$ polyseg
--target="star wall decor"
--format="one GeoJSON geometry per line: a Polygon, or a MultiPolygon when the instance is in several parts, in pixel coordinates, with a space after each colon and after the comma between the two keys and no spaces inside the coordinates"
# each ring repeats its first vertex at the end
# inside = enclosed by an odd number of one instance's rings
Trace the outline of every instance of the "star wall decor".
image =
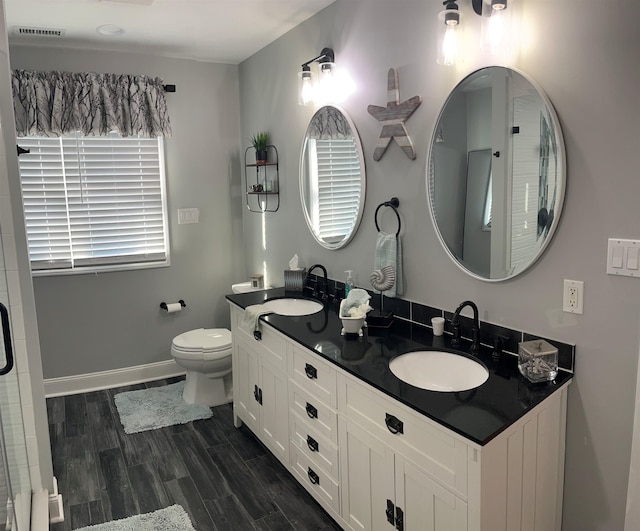
{"type": "Polygon", "coordinates": [[[371,115],[381,122],[383,126],[373,155],[374,161],[379,161],[386,151],[392,139],[396,141],[410,159],[415,161],[416,157],[415,148],[404,123],[422,103],[422,96],[415,96],[405,101],[400,104],[398,75],[396,69],[390,68],[388,73],[387,106],[383,107],[370,104],[367,109],[371,115]]]}

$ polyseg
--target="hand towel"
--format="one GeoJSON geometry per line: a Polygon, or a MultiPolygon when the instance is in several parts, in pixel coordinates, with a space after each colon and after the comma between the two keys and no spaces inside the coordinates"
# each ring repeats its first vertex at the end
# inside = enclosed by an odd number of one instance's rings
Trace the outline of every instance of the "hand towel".
{"type": "MultiPolygon", "coordinates": [[[[377,239],[375,253],[374,270],[381,270],[388,266],[394,267],[395,275],[395,282],[393,286],[381,293],[388,297],[394,297],[404,295],[404,290],[402,268],[402,247],[400,237],[394,234],[390,234],[380,231],[377,239]]],[[[376,294],[381,291],[375,290],[376,294]]]]}
{"type": "Polygon", "coordinates": [[[261,315],[273,313],[260,303],[256,305],[251,305],[246,307],[239,327],[251,334],[259,330],[259,320],[261,315]]]}
{"type": "Polygon", "coordinates": [[[371,297],[366,290],[358,288],[353,288],[349,293],[346,299],[341,302],[340,309],[340,317],[357,317],[350,312],[356,308],[359,312],[362,308],[362,315],[357,315],[358,318],[364,316],[370,307],[368,303],[371,297]]]}

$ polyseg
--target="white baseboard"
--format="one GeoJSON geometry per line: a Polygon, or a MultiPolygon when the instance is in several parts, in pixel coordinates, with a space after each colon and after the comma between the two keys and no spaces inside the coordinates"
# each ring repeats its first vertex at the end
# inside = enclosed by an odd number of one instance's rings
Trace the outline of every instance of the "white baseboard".
{"type": "Polygon", "coordinates": [[[59,396],[71,395],[139,383],[186,374],[184,370],[172,359],[166,361],[106,371],[64,377],[45,379],[44,384],[45,395],[47,398],[59,396]]]}
{"type": "Polygon", "coordinates": [[[62,495],[58,491],[57,479],[54,475],[53,480],[53,485],[54,489],[53,493],[48,493],[48,505],[49,523],[58,523],[64,521],[64,513],[62,495]]]}

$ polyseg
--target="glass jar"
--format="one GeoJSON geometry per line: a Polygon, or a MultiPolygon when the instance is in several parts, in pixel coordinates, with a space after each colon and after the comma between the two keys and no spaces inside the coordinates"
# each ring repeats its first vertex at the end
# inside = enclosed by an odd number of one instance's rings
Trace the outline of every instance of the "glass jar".
{"type": "Polygon", "coordinates": [[[544,340],[538,339],[519,343],[518,356],[518,366],[520,373],[532,382],[541,382],[554,380],[558,372],[558,349],[544,340]]]}

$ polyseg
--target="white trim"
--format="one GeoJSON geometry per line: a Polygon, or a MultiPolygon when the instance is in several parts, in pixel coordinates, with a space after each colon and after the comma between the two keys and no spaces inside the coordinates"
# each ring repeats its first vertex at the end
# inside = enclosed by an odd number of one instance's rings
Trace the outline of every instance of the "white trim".
{"type": "Polygon", "coordinates": [[[624,531],[632,531],[638,528],[640,521],[640,363],[637,370],[637,379],[635,399],[634,420],[629,472],[624,531]]]}
{"type": "Polygon", "coordinates": [[[47,531],[49,528],[49,505],[48,507],[49,496],[47,490],[40,490],[32,493],[31,514],[31,526],[28,528],[33,531],[47,531]]]}
{"type": "Polygon", "coordinates": [[[172,358],[171,360],[106,371],[56,378],[44,379],[45,398],[83,393],[149,381],[186,374],[183,368],[179,367],[172,358]]]}
{"type": "Polygon", "coordinates": [[[53,483],[54,493],[48,493],[48,511],[49,523],[58,523],[64,521],[64,512],[62,496],[58,491],[57,479],[54,475],[53,479],[53,483]]]}

